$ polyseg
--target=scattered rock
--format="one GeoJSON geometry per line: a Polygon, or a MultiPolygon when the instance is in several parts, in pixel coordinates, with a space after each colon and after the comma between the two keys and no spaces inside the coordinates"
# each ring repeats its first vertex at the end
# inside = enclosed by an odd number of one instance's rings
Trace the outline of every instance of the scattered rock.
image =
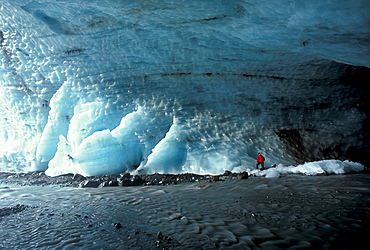
{"type": "Polygon", "coordinates": [[[131,186],[131,180],[129,179],[125,179],[121,177],[122,178],[118,178],[117,180],[118,184],[118,186],[131,186]]]}
{"type": "Polygon", "coordinates": [[[134,186],[141,185],[142,185],[146,182],[138,175],[135,175],[131,180],[134,186]]]}
{"type": "Polygon", "coordinates": [[[99,187],[101,183],[98,181],[90,180],[86,180],[82,182],[79,186],[81,188],[95,188],[99,187]]]}
{"type": "Polygon", "coordinates": [[[46,175],[43,171],[28,173],[8,173],[0,172],[0,182],[4,184],[12,183],[12,184],[33,186],[36,185],[40,186],[49,185],[58,185],[64,187],[93,187],[126,186],[157,185],[173,185],[186,182],[196,182],[205,181],[212,182],[223,181],[226,179],[245,179],[249,174],[245,172],[240,174],[231,172],[226,170],[224,174],[214,176],[210,175],[202,175],[190,173],[174,174],[162,174],[136,175],[132,175],[129,173],[116,174],[100,176],[92,176],[86,177],[79,174],[66,174],[52,177],[46,175]]]}
{"type": "Polygon", "coordinates": [[[101,188],[101,187],[105,187],[109,186],[109,183],[107,181],[103,181],[105,182],[100,183],[98,187],[101,188]]]}
{"type": "Polygon", "coordinates": [[[87,178],[82,175],[78,174],[74,174],[72,178],[72,180],[77,181],[82,181],[87,180],[85,179],[87,178]]]}
{"type": "Polygon", "coordinates": [[[231,171],[227,170],[226,170],[223,175],[224,176],[229,176],[233,173],[231,171]]]}
{"type": "Polygon", "coordinates": [[[117,180],[110,180],[106,181],[101,182],[100,186],[99,184],[99,188],[102,187],[118,186],[119,186],[119,184],[117,180]]]}
{"type": "Polygon", "coordinates": [[[117,180],[113,180],[108,182],[108,186],[119,186],[119,185],[117,180]]]}
{"type": "Polygon", "coordinates": [[[157,236],[158,240],[155,243],[155,244],[158,248],[165,249],[170,249],[171,247],[175,247],[180,245],[179,243],[172,240],[169,236],[165,235],[164,236],[160,230],[157,234],[157,236]]]}
{"type": "Polygon", "coordinates": [[[243,172],[239,174],[238,175],[238,179],[248,179],[249,175],[248,172],[243,172]]]}
{"type": "Polygon", "coordinates": [[[159,240],[157,240],[155,244],[157,248],[158,247],[159,248],[161,244],[161,241],[159,240]]]}
{"type": "Polygon", "coordinates": [[[160,230],[157,234],[157,238],[161,240],[162,238],[163,240],[163,235],[161,231],[160,230]]]}
{"type": "Polygon", "coordinates": [[[131,176],[128,172],[127,174],[126,174],[122,176],[117,178],[117,185],[120,186],[135,186],[142,185],[146,182],[138,175],[131,176]]]}
{"type": "Polygon", "coordinates": [[[120,176],[126,179],[130,179],[131,178],[131,174],[129,173],[124,173],[120,174],[120,176]]]}

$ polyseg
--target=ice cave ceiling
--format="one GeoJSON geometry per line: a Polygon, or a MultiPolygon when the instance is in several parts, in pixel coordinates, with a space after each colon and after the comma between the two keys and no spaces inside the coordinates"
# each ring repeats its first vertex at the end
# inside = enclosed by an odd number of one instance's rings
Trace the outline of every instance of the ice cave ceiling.
{"type": "Polygon", "coordinates": [[[370,2],[365,0],[344,1],[238,0],[233,1],[213,0],[198,1],[156,0],[125,1],[113,0],[74,1],[70,0],[2,0],[0,4],[0,115],[0,170],[20,171],[58,169],[53,173],[80,172],[86,174],[102,174],[138,169],[149,172],[201,172],[215,173],[253,165],[257,152],[264,152],[268,164],[287,164],[333,158],[353,160],[368,164],[369,147],[370,19],[370,2]]]}

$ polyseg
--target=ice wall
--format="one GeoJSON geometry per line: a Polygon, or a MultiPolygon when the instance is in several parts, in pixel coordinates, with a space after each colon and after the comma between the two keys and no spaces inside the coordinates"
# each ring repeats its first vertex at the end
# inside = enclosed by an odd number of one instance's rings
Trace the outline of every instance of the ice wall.
{"type": "Polygon", "coordinates": [[[369,74],[369,1],[254,1],[250,0],[228,1],[130,1],[96,0],[85,3],[67,0],[61,1],[3,0],[0,4],[0,145],[0,169],[11,171],[47,170],[50,175],[77,172],[86,175],[98,175],[126,171],[220,173],[224,171],[251,167],[258,152],[262,152],[267,158],[266,164],[293,164],[301,162],[334,158],[365,162],[369,151],[368,119],[369,111],[368,90],[369,74]]]}

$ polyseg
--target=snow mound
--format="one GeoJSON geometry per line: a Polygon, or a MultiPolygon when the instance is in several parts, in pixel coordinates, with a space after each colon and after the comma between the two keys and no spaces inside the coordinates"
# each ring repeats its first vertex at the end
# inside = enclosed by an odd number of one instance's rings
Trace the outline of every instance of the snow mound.
{"type": "Polygon", "coordinates": [[[300,165],[294,166],[284,166],[280,165],[275,168],[270,168],[263,171],[254,170],[250,172],[257,176],[264,176],[267,178],[274,178],[279,177],[282,175],[297,174],[301,174],[310,176],[328,174],[343,174],[356,172],[360,172],[364,170],[364,165],[346,160],[344,161],[337,160],[331,159],[333,160],[325,160],[312,162],[308,162],[300,165]]]}

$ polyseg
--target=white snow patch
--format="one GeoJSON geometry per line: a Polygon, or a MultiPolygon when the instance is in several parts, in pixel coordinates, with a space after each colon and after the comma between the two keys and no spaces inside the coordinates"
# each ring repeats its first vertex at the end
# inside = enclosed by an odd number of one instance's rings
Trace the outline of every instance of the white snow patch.
{"type": "Polygon", "coordinates": [[[251,173],[257,176],[264,176],[267,178],[271,178],[278,177],[282,175],[295,174],[301,174],[311,176],[315,175],[330,174],[343,174],[348,173],[359,172],[364,170],[364,166],[359,163],[348,161],[349,160],[343,161],[337,160],[331,159],[333,160],[326,160],[311,162],[309,162],[295,166],[284,166],[280,165],[275,168],[270,168],[264,171],[252,170],[251,173]]]}

